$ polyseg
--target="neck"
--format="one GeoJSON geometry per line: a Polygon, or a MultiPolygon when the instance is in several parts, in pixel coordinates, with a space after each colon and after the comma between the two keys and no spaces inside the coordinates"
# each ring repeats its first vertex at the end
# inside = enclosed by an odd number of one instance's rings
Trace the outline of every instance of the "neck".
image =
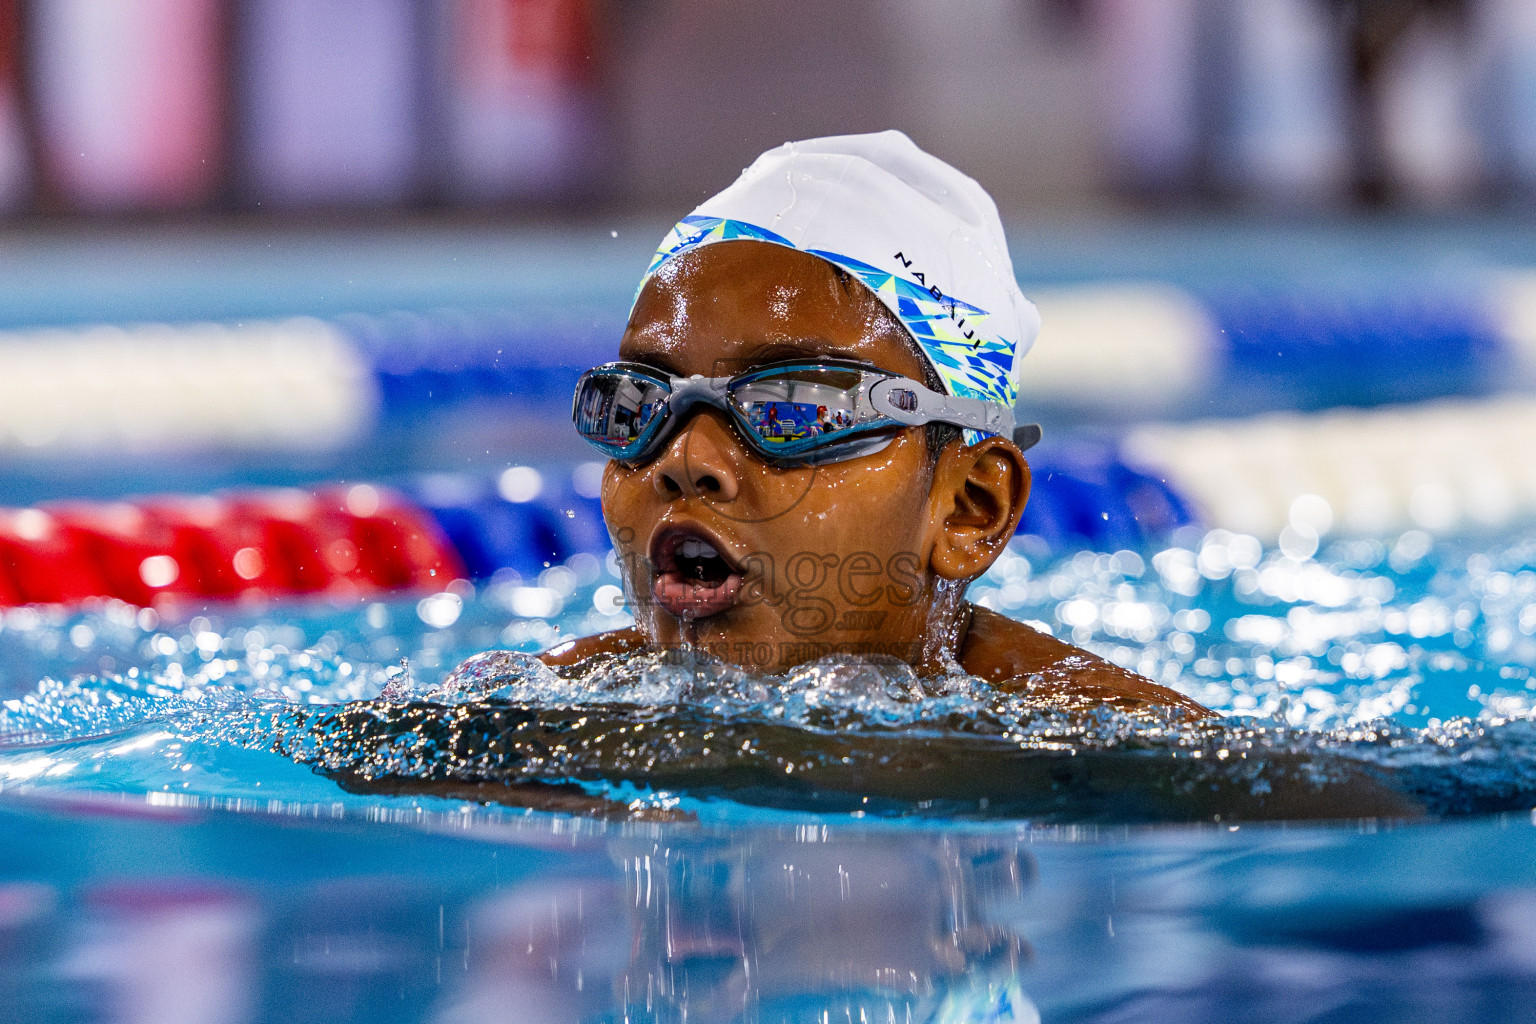
{"type": "Polygon", "coordinates": [[[921,657],[914,666],[923,677],[941,675],[951,670],[957,661],[972,620],[972,606],[964,600],[964,584],[952,581],[939,581],[934,588],[934,597],[923,625],[921,657]]]}

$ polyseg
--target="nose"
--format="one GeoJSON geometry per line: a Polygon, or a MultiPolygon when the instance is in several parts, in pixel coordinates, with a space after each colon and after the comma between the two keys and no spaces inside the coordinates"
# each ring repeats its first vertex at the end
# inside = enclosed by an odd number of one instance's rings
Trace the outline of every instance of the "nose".
{"type": "Polygon", "coordinates": [[[651,465],[652,484],[660,496],[669,500],[685,497],[701,497],[715,502],[735,500],[739,491],[739,478],[735,467],[738,444],[731,427],[721,414],[711,409],[694,414],[670,440],[661,455],[651,465]]]}

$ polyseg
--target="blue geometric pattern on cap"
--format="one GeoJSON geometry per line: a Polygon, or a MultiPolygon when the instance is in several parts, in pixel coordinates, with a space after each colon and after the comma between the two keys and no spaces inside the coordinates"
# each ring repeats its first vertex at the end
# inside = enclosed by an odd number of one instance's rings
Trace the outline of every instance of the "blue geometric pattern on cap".
{"type": "MultiPolygon", "coordinates": [[[[1012,409],[1018,395],[1012,372],[1015,343],[983,330],[991,314],[921,281],[904,278],[845,255],[826,250],[802,250],[837,265],[863,281],[900,319],[928,358],[950,394],[995,402],[1012,409]]],[[[691,215],[674,226],[660,245],[639,285],[636,295],[658,268],[671,257],[710,243],[738,239],[750,239],[796,248],[789,240],[765,228],[739,220],[691,215]]],[[[966,430],[968,443],[987,435],[966,430]]]]}
{"type": "Polygon", "coordinates": [[[663,240],[640,283],[642,289],[645,283],[667,259],[686,251],[713,242],[740,239],[758,240],[795,248],[789,240],[768,230],[746,222],[720,218],[690,215],[675,225],[663,240]]]}

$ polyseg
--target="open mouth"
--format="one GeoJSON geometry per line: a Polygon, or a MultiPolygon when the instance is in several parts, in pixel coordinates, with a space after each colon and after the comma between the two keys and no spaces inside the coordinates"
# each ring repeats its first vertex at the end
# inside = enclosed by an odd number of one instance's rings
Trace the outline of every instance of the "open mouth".
{"type": "Polygon", "coordinates": [[[652,590],[655,601],[668,612],[683,619],[700,619],[722,612],[735,604],[742,582],[742,573],[721,553],[719,541],[693,526],[667,530],[653,543],[651,557],[656,574],[652,590]]]}

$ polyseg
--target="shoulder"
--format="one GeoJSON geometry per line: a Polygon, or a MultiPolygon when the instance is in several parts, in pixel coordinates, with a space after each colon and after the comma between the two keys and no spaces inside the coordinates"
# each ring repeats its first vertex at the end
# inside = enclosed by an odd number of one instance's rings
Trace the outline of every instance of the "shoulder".
{"type": "Polygon", "coordinates": [[[645,640],[637,629],[631,627],[564,642],[539,655],[540,660],[552,667],[562,667],[572,665],[597,655],[606,654],[625,654],[645,648],[645,640]]]}
{"type": "Polygon", "coordinates": [[[1193,718],[1210,717],[1211,712],[1194,700],[1028,626],[987,609],[973,606],[971,620],[958,656],[962,668],[1008,692],[1024,692],[1050,700],[1073,699],[1108,704],[1124,710],[1139,710],[1151,707],[1166,708],[1193,718]]]}

